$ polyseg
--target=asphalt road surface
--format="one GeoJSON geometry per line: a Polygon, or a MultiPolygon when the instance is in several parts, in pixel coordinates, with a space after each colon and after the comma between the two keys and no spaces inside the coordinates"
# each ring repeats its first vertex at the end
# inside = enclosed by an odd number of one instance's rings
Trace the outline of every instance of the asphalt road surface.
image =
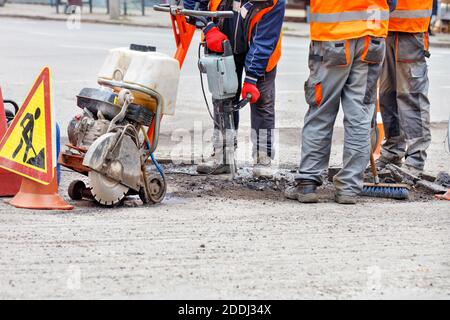
{"type": "MultiPolygon", "coordinates": [[[[278,298],[285,299],[308,298],[426,298],[449,299],[450,292],[450,207],[448,202],[431,200],[431,196],[419,197],[403,202],[380,199],[363,199],[355,206],[336,205],[333,201],[332,189],[321,189],[321,204],[306,205],[286,200],[278,190],[259,191],[213,179],[172,173],[168,178],[169,189],[166,201],[157,206],[142,206],[139,200],[131,200],[123,207],[112,209],[99,208],[88,202],[78,202],[73,212],[61,213],[14,209],[0,201],[0,298],[152,298],[156,299],[179,298],[278,298]]],[[[70,117],[79,112],[75,104],[75,96],[81,88],[96,85],[96,74],[110,48],[136,43],[156,45],[160,51],[171,54],[174,48],[171,30],[83,24],[79,30],[70,30],[61,22],[0,19],[0,84],[6,97],[22,101],[35,77],[45,64],[53,70],[56,116],[64,131],[70,117]]],[[[297,163],[299,132],[306,109],[302,89],[307,73],[306,65],[308,40],[284,37],[284,56],[278,72],[277,125],[280,130],[280,152],[283,163],[297,163]]],[[[434,49],[430,65],[433,136],[429,165],[431,172],[449,171],[449,156],[442,147],[446,130],[441,122],[448,120],[450,87],[448,79],[450,49],[434,49]]],[[[161,149],[172,143],[172,132],[179,128],[193,132],[195,120],[210,124],[201,96],[194,44],[183,69],[176,116],[164,118],[161,149]]],[[[342,129],[337,128],[331,162],[340,163],[342,144],[342,129]]],[[[64,171],[60,193],[67,199],[66,186],[80,175],[64,171]]],[[[249,126],[248,112],[242,112],[242,137],[249,126]]]]}

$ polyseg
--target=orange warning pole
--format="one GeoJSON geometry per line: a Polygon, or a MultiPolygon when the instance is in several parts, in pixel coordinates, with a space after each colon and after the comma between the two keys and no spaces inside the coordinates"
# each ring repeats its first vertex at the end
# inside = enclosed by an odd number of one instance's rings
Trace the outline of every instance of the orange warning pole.
{"type": "Polygon", "coordinates": [[[180,64],[180,69],[184,62],[185,58],[187,54],[195,32],[195,26],[191,25],[186,22],[186,18],[182,15],[176,14],[178,15],[170,15],[171,17],[173,31],[177,48],[174,58],[178,60],[180,64]]]}

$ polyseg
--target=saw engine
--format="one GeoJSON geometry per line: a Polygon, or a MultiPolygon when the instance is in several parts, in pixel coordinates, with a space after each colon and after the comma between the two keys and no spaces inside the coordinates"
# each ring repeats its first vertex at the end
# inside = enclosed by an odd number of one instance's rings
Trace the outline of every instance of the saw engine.
{"type": "Polygon", "coordinates": [[[157,53],[151,47],[131,45],[130,49],[122,48],[111,50],[99,75],[98,82],[102,87],[96,88],[84,88],[77,96],[77,105],[84,111],[72,119],[68,126],[69,143],[66,150],[60,154],[59,162],[66,167],[88,176],[90,182],[87,187],[82,180],[73,181],[69,187],[69,195],[73,200],[92,199],[102,205],[113,206],[120,204],[127,195],[138,195],[144,203],[160,203],[166,194],[166,184],[163,171],[156,161],[153,155],[158,143],[160,122],[163,114],[173,114],[179,75],[178,62],[170,57],[157,53]]]}

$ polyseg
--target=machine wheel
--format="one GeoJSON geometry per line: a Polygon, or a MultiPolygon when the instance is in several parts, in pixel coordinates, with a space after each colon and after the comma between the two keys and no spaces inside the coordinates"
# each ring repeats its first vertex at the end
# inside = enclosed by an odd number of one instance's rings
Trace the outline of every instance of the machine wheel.
{"type": "Polygon", "coordinates": [[[83,192],[86,188],[86,186],[84,182],[80,180],[75,180],[71,182],[68,188],[68,193],[69,197],[73,200],[82,200],[83,196],[83,192]]]}
{"type": "Polygon", "coordinates": [[[145,190],[143,189],[145,188],[141,188],[139,195],[140,198],[145,204],[150,203],[154,204],[162,202],[166,194],[167,186],[165,182],[162,178],[158,177],[152,177],[148,182],[148,189],[150,193],[147,197],[145,190]]]}

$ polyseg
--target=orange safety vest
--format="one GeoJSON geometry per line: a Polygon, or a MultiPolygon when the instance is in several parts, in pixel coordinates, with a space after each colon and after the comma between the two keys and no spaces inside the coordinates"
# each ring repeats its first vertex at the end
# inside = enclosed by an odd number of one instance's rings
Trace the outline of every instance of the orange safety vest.
{"type": "Polygon", "coordinates": [[[385,37],[387,36],[389,21],[389,7],[386,0],[311,0],[310,13],[310,19],[311,39],[319,41],[333,41],[360,38],[366,36],[385,37]]]}
{"type": "MultiPolygon", "coordinates": [[[[265,72],[270,72],[276,67],[278,63],[281,58],[282,50],[282,34],[280,34],[280,37],[274,51],[269,59],[267,67],[265,72]]],[[[274,4],[258,12],[252,19],[248,32],[248,38],[250,44],[252,32],[254,28],[264,15],[270,11],[278,2],[278,0],[274,0],[274,4]]],[[[210,11],[216,11],[219,7],[223,0],[210,0],[210,11]]]]}
{"type": "Polygon", "coordinates": [[[389,31],[400,32],[417,33],[426,32],[428,29],[432,12],[433,0],[398,0],[397,6],[390,16],[389,31]]]}

